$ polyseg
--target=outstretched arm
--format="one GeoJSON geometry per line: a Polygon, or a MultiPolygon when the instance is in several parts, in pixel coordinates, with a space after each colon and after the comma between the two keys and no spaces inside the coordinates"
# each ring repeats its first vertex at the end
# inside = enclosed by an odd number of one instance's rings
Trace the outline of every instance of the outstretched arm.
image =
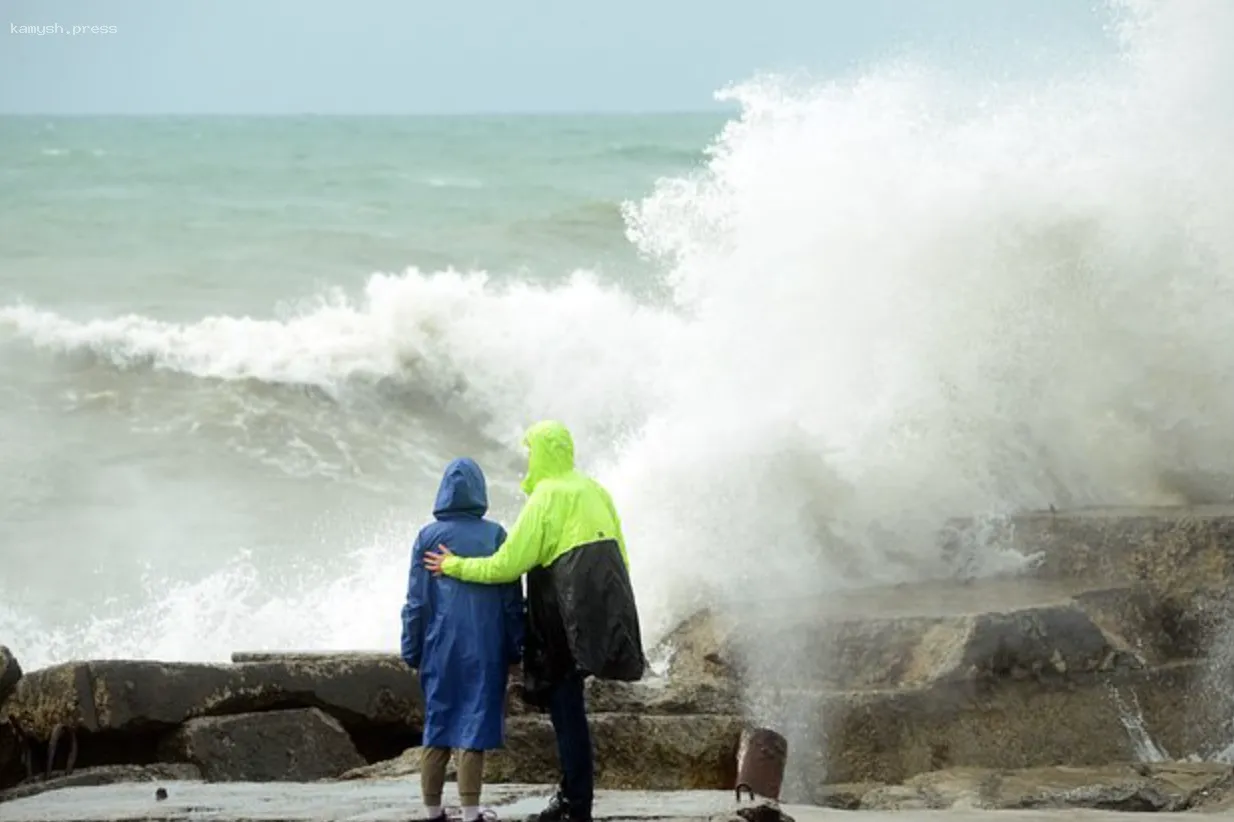
{"type": "Polygon", "coordinates": [[[401,656],[404,662],[412,669],[419,669],[422,655],[424,631],[428,616],[427,590],[430,576],[421,563],[422,551],[418,535],[411,550],[411,561],[406,599],[402,609],[402,625],[401,656]]]}
{"type": "Polygon", "coordinates": [[[532,494],[499,550],[489,557],[456,557],[443,546],[425,555],[424,566],[432,573],[438,573],[467,582],[490,584],[502,584],[511,583],[542,563],[548,541],[546,509],[546,495],[532,494]]]}

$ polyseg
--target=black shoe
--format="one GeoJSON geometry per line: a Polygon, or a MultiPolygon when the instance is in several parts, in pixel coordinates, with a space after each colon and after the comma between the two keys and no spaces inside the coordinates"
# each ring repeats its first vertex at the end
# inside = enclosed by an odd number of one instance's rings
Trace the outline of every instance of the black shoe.
{"type": "Polygon", "coordinates": [[[420,817],[421,822],[449,822],[449,818],[446,812],[444,811],[436,817],[428,818],[430,817],[420,817]]]}
{"type": "Polygon", "coordinates": [[[570,804],[563,794],[559,793],[553,797],[545,810],[537,814],[528,817],[527,822],[591,822],[591,812],[584,813],[571,808],[570,804]]]}
{"type": "Polygon", "coordinates": [[[537,814],[530,815],[525,822],[564,822],[568,817],[568,803],[560,792],[552,797],[546,809],[537,814]]]}

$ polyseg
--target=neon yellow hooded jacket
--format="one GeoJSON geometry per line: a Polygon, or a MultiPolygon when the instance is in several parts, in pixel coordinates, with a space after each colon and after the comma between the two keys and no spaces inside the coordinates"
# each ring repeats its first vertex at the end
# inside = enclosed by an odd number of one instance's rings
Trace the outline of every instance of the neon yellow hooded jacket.
{"type": "Polygon", "coordinates": [[[563,424],[547,420],[530,427],[524,441],[529,451],[528,471],[522,485],[529,499],[499,550],[488,557],[447,557],[441,568],[445,575],[472,583],[507,584],[527,575],[527,628],[523,663],[524,701],[544,707],[554,684],[576,674],[626,682],[641,680],[646,667],[636,602],[629,575],[629,562],[620,522],[609,493],[598,483],[575,470],[573,440],[563,424]]]}
{"type": "Polygon", "coordinates": [[[546,567],[574,548],[606,539],[616,539],[624,564],[630,565],[619,518],[610,495],[599,483],[575,470],[573,440],[567,428],[557,421],[543,421],[529,428],[523,441],[529,452],[528,470],[521,487],[528,499],[500,550],[490,557],[476,558],[448,557],[441,570],[447,576],[469,582],[496,584],[512,582],[537,567],[546,567]]]}

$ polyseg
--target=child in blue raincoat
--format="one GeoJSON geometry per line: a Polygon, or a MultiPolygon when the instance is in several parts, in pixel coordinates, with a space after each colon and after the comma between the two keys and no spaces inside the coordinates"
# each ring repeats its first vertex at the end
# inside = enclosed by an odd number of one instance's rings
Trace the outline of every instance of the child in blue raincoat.
{"type": "Polygon", "coordinates": [[[413,545],[406,603],[403,607],[401,655],[406,664],[419,672],[425,707],[421,784],[428,820],[439,822],[446,819],[441,797],[451,750],[459,751],[458,784],[465,822],[478,819],[484,751],[503,747],[506,690],[509,668],[522,660],[525,606],[521,581],[497,586],[466,583],[429,574],[423,566],[424,553],[443,543],[458,556],[485,557],[495,553],[507,537],[503,527],[483,517],[487,511],[486,481],[480,468],[472,459],[454,459],[445,470],[433,508],[434,522],[421,529],[413,545]]]}

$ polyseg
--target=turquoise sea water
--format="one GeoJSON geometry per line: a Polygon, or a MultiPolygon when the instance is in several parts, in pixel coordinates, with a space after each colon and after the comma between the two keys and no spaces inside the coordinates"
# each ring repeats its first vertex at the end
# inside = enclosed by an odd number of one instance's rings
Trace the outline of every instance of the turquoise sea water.
{"type": "MultiPolygon", "coordinates": [[[[315,567],[379,538],[400,558],[406,530],[426,514],[442,462],[461,450],[487,447],[508,459],[504,445],[489,446],[474,424],[458,423],[437,389],[377,372],[372,390],[348,389],[328,361],[350,334],[381,333],[377,317],[361,317],[331,345],[329,318],[305,306],[339,294],[360,295],[377,272],[485,272],[492,282],[559,283],[580,269],[654,300],[656,270],[626,239],[621,204],[649,194],[659,176],[689,173],[724,123],[718,116],[399,118],[0,118],[0,303],[8,313],[0,323],[1,418],[7,471],[0,481],[0,539],[9,571],[0,582],[0,608],[40,623],[71,627],[143,601],[146,572],[157,586],[207,576],[252,554],[251,572],[278,591],[280,575],[319,572],[315,567]],[[317,316],[302,345],[284,333],[280,351],[263,350],[263,334],[242,324],[297,314],[317,316]]],[[[415,306],[411,295],[391,295],[375,309],[423,308],[428,323],[450,323],[448,306],[415,306]]],[[[25,649],[37,658],[56,654],[57,648],[25,649]]],[[[494,480],[512,482],[504,463],[494,480]]]]}
{"type": "Polygon", "coordinates": [[[359,285],[374,271],[400,271],[410,263],[428,271],[455,268],[557,280],[582,266],[625,280],[645,273],[624,234],[620,203],[647,195],[657,178],[696,167],[725,120],[715,115],[633,117],[303,118],[142,118],[0,118],[0,143],[6,148],[0,188],[0,292],[36,301],[97,306],[190,318],[204,311],[263,311],[318,284],[359,285]]]}

